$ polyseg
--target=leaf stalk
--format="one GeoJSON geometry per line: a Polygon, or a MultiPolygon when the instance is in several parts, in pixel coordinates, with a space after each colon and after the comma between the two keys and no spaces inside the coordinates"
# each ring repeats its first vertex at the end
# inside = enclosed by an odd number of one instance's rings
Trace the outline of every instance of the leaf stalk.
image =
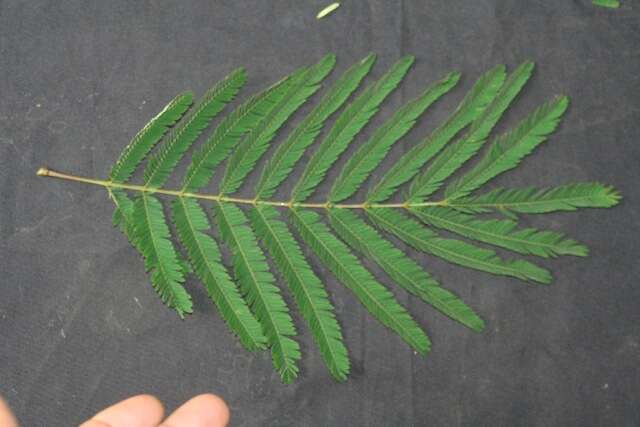
{"type": "Polygon", "coordinates": [[[339,209],[402,208],[408,209],[410,208],[432,206],[446,206],[448,201],[444,200],[431,202],[409,203],[366,203],[344,204],[333,204],[329,202],[319,203],[311,203],[284,201],[278,201],[251,199],[209,194],[186,192],[179,190],[175,190],[147,187],[147,186],[115,182],[108,180],[97,179],[57,172],[46,167],[41,167],[37,172],[38,176],[48,177],[94,185],[103,187],[108,190],[115,189],[120,189],[152,194],[160,194],[178,197],[183,197],[229,203],[253,205],[265,205],[284,208],[339,209]]]}

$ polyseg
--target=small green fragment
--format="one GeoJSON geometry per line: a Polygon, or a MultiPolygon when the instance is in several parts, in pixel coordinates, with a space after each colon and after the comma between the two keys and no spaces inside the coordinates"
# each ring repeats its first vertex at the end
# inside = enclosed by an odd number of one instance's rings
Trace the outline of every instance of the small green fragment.
{"type": "Polygon", "coordinates": [[[612,8],[619,8],[620,4],[618,0],[592,0],[592,4],[603,7],[612,8]]]}
{"type": "Polygon", "coordinates": [[[339,7],[340,7],[340,3],[338,2],[334,2],[320,11],[317,15],[316,17],[317,19],[321,19],[328,15],[334,11],[339,7]]]}

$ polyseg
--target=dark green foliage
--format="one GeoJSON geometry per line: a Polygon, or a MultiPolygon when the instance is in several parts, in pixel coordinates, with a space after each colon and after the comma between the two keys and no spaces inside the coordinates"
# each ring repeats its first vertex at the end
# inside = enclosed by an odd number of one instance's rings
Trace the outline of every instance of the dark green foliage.
{"type": "Polygon", "coordinates": [[[550,283],[551,277],[549,272],[525,260],[517,260],[509,261],[499,258],[493,250],[478,247],[461,240],[443,238],[402,213],[389,209],[377,209],[368,210],[369,217],[381,228],[395,235],[417,250],[427,252],[459,265],[495,274],[514,277],[526,281],[530,280],[542,283],[550,283]]]}
{"type": "Polygon", "coordinates": [[[514,168],[553,134],[568,106],[567,97],[556,97],[533,111],[512,130],[492,139],[491,132],[531,76],[533,63],[525,62],[508,75],[501,64],[482,75],[447,119],[393,164],[378,182],[366,183],[392,147],[415,126],[427,110],[457,85],[460,75],[452,72],[426,88],[424,92],[389,116],[345,163],[329,194],[316,203],[307,202],[334,164],[367,125],[413,64],[413,56],[402,57],[388,72],[353,97],[372,68],[376,56],[370,54],[343,73],[274,150],[266,161],[252,197],[230,197],[241,189],[283,127],[294,120],[297,110],[318,91],[335,66],[335,56],[328,55],[315,65],[299,69],[240,104],[219,122],[202,144],[194,150],[179,190],[162,187],[188,150],[226,104],[230,103],[247,79],[241,68],[209,90],[188,113],[193,96],[187,91],[173,100],[133,138],[105,181],[62,175],[44,169],[43,174],[105,186],[116,206],[113,221],[143,256],[154,287],[163,301],[181,316],[192,311],[192,302],[183,285],[189,275],[197,276],[228,326],[248,350],[270,349],[274,367],[284,382],[292,382],[298,374],[301,351],[290,310],[280,291],[288,290],[333,377],[342,382],[350,372],[350,363],[336,308],[308,256],[314,256],[378,319],[422,355],[432,346],[427,335],[386,286],[392,283],[473,331],[481,331],[485,323],[464,301],[439,283],[422,265],[430,265],[396,247],[397,239],[417,250],[452,263],[487,273],[543,284],[551,282],[551,272],[527,260],[498,255],[488,244],[518,254],[550,258],[564,255],[587,256],[587,247],[557,231],[518,226],[518,215],[615,206],[621,197],[614,188],[598,183],[578,183],[549,188],[497,188],[479,192],[497,176],[514,168]],[[320,134],[324,137],[310,155],[289,199],[270,200],[320,134]],[[128,182],[138,166],[148,157],[141,186],[128,182]],[[379,265],[385,277],[376,277],[354,253],[379,265]],[[460,178],[454,174],[486,146],[485,152],[460,178]],[[220,182],[213,183],[215,193],[201,192],[227,161],[220,182]],[[343,203],[364,187],[368,189],[366,201],[343,203]],[[166,217],[161,198],[172,198],[170,220],[166,217]],[[404,184],[404,197],[395,203],[387,202],[404,184]],[[169,222],[173,223],[182,251],[173,244],[169,222]],[[231,255],[229,265],[224,265],[220,242],[231,255]],[[334,122],[325,129],[325,123],[340,110],[334,122]],[[436,192],[445,193],[441,199],[432,199],[436,192]],[[440,230],[460,238],[439,235],[440,230]],[[214,221],[206,212],[211,207],[214,221]]]}
{"type": "Polygon", "coordinates": [[[270,206],[263,206],[252,209],[250,214],[252,225],[268,250],[290,289],[301,313],[307,322],[324,360],[333,376],[340,381],[346,380],[350,365],[346,348],[343,343],[341,329],[335,317],[334,310],[323,284],[313,271],[305,259],[298,243],[288,229],[286,224],[279,219],[277,210],[270,206]]]}
{"type": "Polygon", "coordinates": [[[212,119],[223,109],[226,104],[232,100],[246,81],[246,73],[242,68],[234,72],[228,77],[210,89],[180,123],[172,129],[161,149],[150,158],[144,173],[145,185],[149,187],[158,187],[162,186],[174,168],[191,145],[209,124],[212,119]]]}
{"type": "Polygon", "coordinates": [[[196,200],[188,198],[180,197],[173,200],[173,217],[178,235],[182,244],[186,249],[195,273],[204,284],[211,299],[217,306],[221,314],[246,348],[252,350],[264,349],[267,341],[262,332],[262,328],[253,316],[235,284],[222,264],[219,247],[212,237],[205,233],[211,227],[205,212],[196,200]]]}
{"type": "Polygon", "coordinates": [[[333,273],[341,282],[351,290],[372,315],[385,325],[392,329],[411,346],[420,353],[426,353],[430,347],[429,339],[404,308],[396,300],[391,292],[376,280],[370,272],[362,265],[345,244],[333,235],[328,228],[320,221],[320,217],[316,212],[292,209],[291,216],[294,224],[304,241],[316,255],[333,273]]]}
{"type": "Polygon", "coordinates": [[[413,62],[414,57],[408,56],[399,61],[382,77],[374,84],[369,87],[348,106],[346,107],[312,157],[292,193],[291,199],[295,201],[304,201],[312,194],[317,186],[323,179],[328,169],[336,160],[341,153],[346,149],[353,139],[368,122],[377,111],[379,106],[385,99],[399,84],[413,62]]]}
{"type": "Polygon", "coordinates": [[[374,260],[387,274],[397,284],[443,313],[476,331],[481,331],[485,324],[480,317],[460,299],[445,289],[428,273],[424,270],[414,261],[378,233],[375,228],[368,224],[351,211],[343,209],[330,209],[329,214],[332,225],[340,237],[352,247],[363,255],[374,260]]]}
{"type": "Polygon", "coordinates": [[[297,376],[298,368],[296,363],[300,356],[298,343],[290,338],[296,334],[294,326],[286,305],[275,283],[275,279],[270,271],[263,253],[258,245],[253,231],[248,225],[248,221],[244,213],[236,205],[219,203],[215,207],[216,217],[221,236],[233,252],[233,262],[235,276],[248,302],[262,326],[271,348],[274,366],[280,374],[284,382],[289,383],[297,376]]]}
{"type": "Polygon", "coordinates": [[[132,221],[135,225],[135,245],[144,256],[146,269],[151,272],[151,282],[164,303],[174,308],[181,317],[186,313],[192,313],[192,305],[191,298],[182,285],[184,281],[183,269],[180,264],[178,255],[170,239],[170,232],[166,223],[162,205],[156,197],[147,194],[143,194],[135,200],[132,217],[132,221]]]}

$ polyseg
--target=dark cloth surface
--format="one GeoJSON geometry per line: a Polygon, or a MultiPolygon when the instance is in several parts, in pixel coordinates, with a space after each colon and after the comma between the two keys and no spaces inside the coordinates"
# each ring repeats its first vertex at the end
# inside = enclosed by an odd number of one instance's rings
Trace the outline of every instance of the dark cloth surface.
{"type": "MultiPolygon", "coordinates": [[[[24,426],[72,426],[105,406],[134,393],[156,393],[171,409],[194,394],[211,390],[222,395],[231,406],[234,426],[640,426],[640,345],[638,237],[640,233],[640,130],[640,9],[636,0],[623,0],[620,10],[597,9],[589,0],[544,1],[514,0],[347,1],[331,16],[318,22],[314,15],[327,3],[319,1],[22,1],[0,1],[0,291],[0,393],[10,401],[24,426]],[[346,384],[336,384],[325,369],[308,330],[296,312],[295,318],[303,354],[300,379],[288,387],[280,383],[267,352],[252,355],[239,346],[195,279],[187,282],[195,302],[195,314],[182,321],[159,301],[144,272],[142,260],[119,231],[111,227],[112,204],[100,188],[35,177],[40,165],[85,176],[104,177],[128,140],[173,96],[188,87],[199,93],[240,65],[250,74],[243,98],[300,66],[314,62],[330,51],[338,54],[338,64],[329,81],[370,51],[380,55],[369,82],[403,54],[415,54],[417,60],[403,87],[391,96],[362,137],[428,84],[452,70],[464,72],[460,86],[429,112],[385,160],[381,172],[447,115],[480,73],[500,62],[512,68],[527,58],[537,62],[535,76],[497,128],[505,131],[543,101],[564,92],[573,102],[557,134],[519,167],[490,185],[554,185],[578,181],[602,181],[619,187],[626,199],[617,208],[523,218],[523,224],[561,230],[589,244],[591,257],[539,261],[554,272],[554,283],[546,288],[452,266],[400,246],[477,310],[488,323],[481,335],[469,331],[394,287],[394,292],[431,336],[434,348],[426,358],[415,355],[401,340],[370,317],[351,295],[316,262],[312,264],[329,288],[350,352],[353,373],[346,384]]],[[[290,179],[278,195],[284,197],[291,186],[290,179]]]]}

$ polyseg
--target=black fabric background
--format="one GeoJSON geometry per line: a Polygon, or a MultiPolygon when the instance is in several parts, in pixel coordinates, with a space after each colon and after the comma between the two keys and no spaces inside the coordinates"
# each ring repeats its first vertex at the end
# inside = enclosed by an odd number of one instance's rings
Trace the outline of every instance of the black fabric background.
{"type": "Polygon", "coordinates": [[[640,9],[636,0],[623,0],[619,11],[597,8],[587,0],[539,1],[513,0],[345,1],[337,13],[319,22],[314,17],[325,1],[26,1],[0,1],[0,291],[0,393],[10,401],[24,426],[73,426],[102,407],[135,393],[155,393],[172,409],[194,394],[213,390],[226,398],[232,409],[234,426],[632,426],[640,424],[638,242],[640,229],[638,121],[640,117],[640,9]],[[557,134],[517,169],[491,185],[545,185],[597,180],[613,184],[626,196],[618,208],[523,218],[523,224],[562,230],[590,245],[591,257],[540,261],[555,272],[552,287],[536,286],[452,266],[402,247],[475,308],[488,321],[485,333],[474,334],[395,288],[394,292],[432,336],[433,350],[427,358],[417,356],[392,333],[377,323],[316,261],[313,265],[329,287],[350,352],[353,373],[346,384],[336,384],[325,369],[304,323],[295,315],[304,354],[299,381],[284,387],[272,369],[269,353],[250,354],[239,346],[196,281],[188,281],[195,301],[195,314],[183,321],[162,305],[149,284],[140,258],[111,223],[112,204],[99,188],[35,177],[35,170],[42,165],[82,175],[104,177],[128,140],[175,94],[190,87],[199,93],[239,65],[251,75],[242,97],[264,87],[290,71],[335,51],[340,62],[328,81],[372,50],[380,55],[369,82],[404,53],[418,58],[404,85],[391,98],[361,136],[366,137],[377,124],[426,85],[452,69],[464,72],[460,86],[432,110],[386,159],[382,171],[450,112],[479,74],[499,62],[512,68],[528,57],[538,62],[534,77],[497,129],[509,128],[538,104],[558,93],[569,94],[573,103],[557,134]]]}

